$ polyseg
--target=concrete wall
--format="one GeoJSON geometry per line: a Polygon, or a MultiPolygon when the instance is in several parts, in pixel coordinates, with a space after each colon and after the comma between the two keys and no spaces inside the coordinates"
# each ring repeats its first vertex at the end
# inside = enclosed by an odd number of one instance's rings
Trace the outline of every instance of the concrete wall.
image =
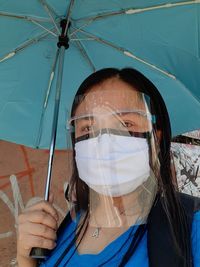
{"type": "MultiPolygon", "coordinates": [[[[1,141],[0,142],[0,267],[16,266],[15,260],[16,254],[16,227],[18,214],[27,206],[38,201],[43,197],[44,187],[44,183],[47,171],[48,151],[31,149],[23,146],[1,141]]],[[[59,212],[61,221],[67,210],[67,204],[64,198],[64,187],[66,184],[70,174],[69,161],[71,153],[64,151],[56,151],[54,161],[54,166],[52,176],[52,185],[51,189],[54,194],[56,207],[59,212]]]]}

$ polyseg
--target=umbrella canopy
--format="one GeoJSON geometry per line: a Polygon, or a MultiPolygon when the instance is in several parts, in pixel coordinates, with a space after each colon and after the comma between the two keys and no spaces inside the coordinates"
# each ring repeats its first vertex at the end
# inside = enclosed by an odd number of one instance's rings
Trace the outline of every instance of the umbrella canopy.
{"type": "Polygon", "coordinates": [[[60,0],[33,0],[29,1],[23,0],[16,1],[6,0],[0,0],[0,99],[0,139],[21,143],[33,147],[45,148],[49,147],[56,90],[56,79],[58,66],[57,53],[57,45],[59,36],[61,32],[60,21],[68,14],[70,24],[68,30],[69,48],[65,50],[63,76],[56,147],[61,148],[66,148],[66,121],[69,116],[72,101],[78,87],[84,78],[94,71],[106,67],[132,67],[137,69],[150,79],[159,89],[167,105],[170,115],[172,125],[173,135],[177,135],[200,127],[200,74],[199,45],[200,41],[199,28],[200,1],[179,1],[167,0],[157,1],[131,0],[123,1],[117,0],[109,1],[103,0],[99,1],[79,0],[72,1],[60,0]]]}

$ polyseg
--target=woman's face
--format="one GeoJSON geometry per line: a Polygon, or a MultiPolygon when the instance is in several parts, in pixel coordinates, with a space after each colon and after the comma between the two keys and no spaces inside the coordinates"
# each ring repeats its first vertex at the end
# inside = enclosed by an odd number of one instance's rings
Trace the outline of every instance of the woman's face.
{"type": "Polygon", "coordinates": [[[90,88],[84,96],[78,96],[79,105],[76,108],[74,116],[71,120],[75,129],[75,159],[80,179],[86,183],[91,190],[90,201],[92,206],[96,201],[96,193],[103,198],[110,199],[111,203],[114,197],[123,197],[128,196],[139,188],[152,199],[157,187],[154,175],[151,175],[152,167],[150,153],[155,154],[154,143],[152,142],[153,136],[149,134],[152,130],[151,116],[146,103],[147,97],[128,84],[117,78],[108,79],[100,84],[90,88]]]}
{"type": "Polygon", "coordinates": [[[102,129],[114,129],[118,131],[122,131],[133,132],[141,133],[151,131],[151,123],[147,116],[148,111],[143,98],[142,94],[135,90],[133,87],[117,78],[112,78],[107,80],[102,83],[91,88],[86,94],[81,102],[78,106],[75,113],[76,120],[75,121],[75,137],[77,138],[89,134],[93,135],[95,131],[99,131],[102,129]]]}

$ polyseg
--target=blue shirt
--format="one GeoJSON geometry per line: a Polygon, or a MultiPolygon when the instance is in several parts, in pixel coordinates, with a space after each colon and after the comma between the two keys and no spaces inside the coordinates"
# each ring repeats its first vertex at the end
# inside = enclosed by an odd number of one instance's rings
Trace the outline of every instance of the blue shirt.
{"type": "MultiPolygon", "coordinates": [[[[122,258],[122,255],[126,252],[130,244],[132,238],[128,238],[136,232],[137,226],[133,226],[103,249],[100,253],[96,254],[79,254],[74,245],[72,247],[63,260],[58,266],[62,267],[66,266],[66,263],[70,256],[72,256],[70,260],[67,264],[67,266],[72,267],[76,266],[85,267],[95,267],[106,262],[108,260],[107,266],[112,267],[117,267],[122,258]],[[110,261],[109,259],[113,256],[114,256],[110,261]]],[[[52,267],[73,238],[74,236],[73,232],[76,228],[76,223],[72,222],[66,229],[63,234],[63,235],[58,238],[56,248],[52,252],[49,258],[44,263],[39,266],[44,267],[52,267]]],[[[191,236],[192,244],[192,250],[194,262],[194,267],[200,267],[200,210],[194,214],[193,220],[191,236]]],[[[145,233],[137,248],[135,252],[126,265],[127,267],[131,266],[138,267],[148,267],[149,265],[147,245],[147,233],[145,233]]]]}

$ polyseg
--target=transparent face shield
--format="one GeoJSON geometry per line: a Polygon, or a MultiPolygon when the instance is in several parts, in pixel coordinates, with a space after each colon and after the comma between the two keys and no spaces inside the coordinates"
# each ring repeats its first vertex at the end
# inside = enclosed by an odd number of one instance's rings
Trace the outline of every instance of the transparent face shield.
{"type": "MultiPolygon", "coordinates": [[[[151,208],[157,192],[157,178],[159,174],[158,143],[156,136],[153,129],[153,124],[155,119],[151,112],[149,105],[149,97],[130,88],[115,90],[91,90],[86,95],[78,96],[75,100],[76,108],[72,118],[68,122],[68,127],[75,138],[74,142],[74,149],[75,161],[78,178],[88,186],[88,201],[89,227],[98,229],[112,227],[128,227],[135,224],[145,223],[151,208]]],[[[76,203],[83,200],[76,198],[76,193],[74,190],[74,196],[76,203]]],[[[73,216],[78,216],[73,210],[73,216]]]]}

